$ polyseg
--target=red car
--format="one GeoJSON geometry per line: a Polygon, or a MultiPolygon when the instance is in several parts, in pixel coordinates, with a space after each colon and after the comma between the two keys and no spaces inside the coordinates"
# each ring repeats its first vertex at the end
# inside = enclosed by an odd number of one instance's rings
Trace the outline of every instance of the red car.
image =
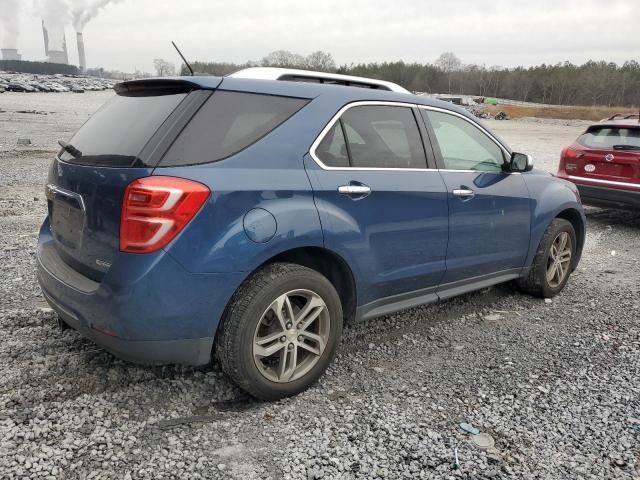
{"type": "Polygon", "coordinates": [[[558,176],[572,182],[577,185],[584,204],[601,207],[635,209],[640,209],[640,114],[624,115],[617,114],[591,126],[570,146],[563,149],[559,166],[558,176]]]}

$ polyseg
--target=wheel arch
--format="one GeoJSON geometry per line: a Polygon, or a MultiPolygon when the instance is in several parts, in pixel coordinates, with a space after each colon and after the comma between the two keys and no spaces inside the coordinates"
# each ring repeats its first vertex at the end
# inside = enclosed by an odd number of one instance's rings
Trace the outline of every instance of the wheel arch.
{"type": "Polygon", "coordinates": [[[332,283],[339,295],[342,305],[344,318],[348,321],[354,317],[356,309],[357,299],[356,284],[354,274],[346,261],[339,255],[332,251],[322,247],[301,247],[288,250],[277,254],[261,264],[252,274],[256,271],[265,266],[274,263],[292,263],[304,266],[314,270],[325,276],[332,283]]]}
{"type": "Polygon", "coordinates": [[[585,225],[583,217],[577,209],[573,208],[566,208],[558,213],[555,218],[560,218],[569,221],[572,225],[576,234],[576,244],[577,254],[574,255],[572,269],[575,269],[578,263],[582,253],[585,241],[585,225]]]}

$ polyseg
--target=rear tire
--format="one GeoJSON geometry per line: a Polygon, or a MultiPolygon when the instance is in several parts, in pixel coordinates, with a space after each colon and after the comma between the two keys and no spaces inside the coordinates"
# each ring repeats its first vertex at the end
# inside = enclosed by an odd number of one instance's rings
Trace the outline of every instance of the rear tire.
{"type": "Polygon", "coordinates": [[[256,398],[264,400],[275,400],[300,393],[315,383],[333,360],[342,331],[343,315],[339,296],[328,279],[316,271],[296,264],[276,263],[264,267],[252,275],[236,292],[228,305],[216,339],[216,354],[223,370],[238,386],[256,398]]]}
{"type": "Polygon", "coordinates": [[[565,288],[571,273],[576,253],[576,235],[572,224],[565,219],[555,218],[547,228],[539,245],[528,275],[517,282],[520,289],[526,293],[545,298],[552,298],[565,288]]]}

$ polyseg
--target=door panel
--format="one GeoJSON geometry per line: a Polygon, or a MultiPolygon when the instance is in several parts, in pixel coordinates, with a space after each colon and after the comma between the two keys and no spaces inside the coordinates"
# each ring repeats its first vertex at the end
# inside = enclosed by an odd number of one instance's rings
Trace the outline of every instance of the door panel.
{"type": "Polygon", "coordinates": [[[447,271],[442,283],[449,283],[505,270],[523,267],[528,251],[530,231],[530,205],[526,186],[522,175],[516,174],[485,172],[468,172],[442,171],[441,173],[449,193],[448,197],[450,214],[449,223],[449,243],[447,253],[447,271]],[[475,194],[471,197],[454,196],[453,192],[460,189],[471,191],[475,194]]]}
{"type": "Polygon", "coordinates": [[[448,210],[446,190],[442,179],[436,169],[427,169],[429,160],[434,167],[433,158],[427,159],[423,138],[425,134],[416,121],[417,112],[407,105],[375,102],[363,102],[349,105],[324,131],[311,149],[311,153],[304,161],[312,186],[323,229],[325,245],[345,258],[353,270],[357,281],[359,306],[399,294],[437,287],[445,272],[445,259],[448,231],[448,210]]]}
{"type": "Polygon", "coordinates": [[[521,174],[505,171],[506,156],[501,146],[474,122],[460,115],[426,109],[420,109],[426,124],[440,171],[448,192],[449,218],[449,240],[446,257],[447,268],[442,283],[447,284],[507,270],[523,268],[528,251],[530,232],[530,201],[526,185],[521,174]]]}
{"type": "Polygon", "coordinates": [[[319,167],[311,157],[307,155],[304,162],[312,185],[324,235],[325,246],[343,257],[353,269],[358,285],[358,305],[363,305],[377,299],[438,285],[444,275],[448,228],[448,212],[446,191],[441,177],[436,170],[389,171],[343,170],[325,170],[319,167]],[[369,195],[355,193],[351,195],[339,194],[338,188],[349,185],[370,187],[369,195]]]}

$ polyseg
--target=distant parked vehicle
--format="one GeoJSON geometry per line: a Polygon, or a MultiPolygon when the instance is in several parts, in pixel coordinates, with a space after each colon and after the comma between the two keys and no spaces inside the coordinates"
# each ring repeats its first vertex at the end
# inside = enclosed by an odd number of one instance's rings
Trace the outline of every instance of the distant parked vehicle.
{"type": "Polygon", "coordinates": [[[640,114],[617,114],[588,127],[584,133],[571,145],[562,150],[558,173],[558,176],[576,184],[584,204],[607,208],[640,209],[640,114]]]}
{"type": "Polygon", "coordinates": [[[38,248],[38,277],[44,296],[62,321],[123,359],[146,363],[206,364],[216,354],[224,370],[241,388],[262,399],[275,399],[302,392],[319,378],[335,356],[344,321],[366,320],[515,279],[525,292],[550,298],[562,291],[579,262],[585,238],[585,218],[575,185],[533,168],[530,156],[516,153],[465,110],[448,103],[413,95],[396,84],[371,79],[305,71],[257,68],[238,72],[228,77],[192,77],[131,81],[116,85],[116,95],[81,127],[53,160],[47,182],[48,215],[41,227],[38,248]]]}
{"type": "Polygon", "coordinates": [[[25,84],[17,82],[10,82],[8,85],[8,90],[14,92],[32,92],[36,90],[25,84]]]}

